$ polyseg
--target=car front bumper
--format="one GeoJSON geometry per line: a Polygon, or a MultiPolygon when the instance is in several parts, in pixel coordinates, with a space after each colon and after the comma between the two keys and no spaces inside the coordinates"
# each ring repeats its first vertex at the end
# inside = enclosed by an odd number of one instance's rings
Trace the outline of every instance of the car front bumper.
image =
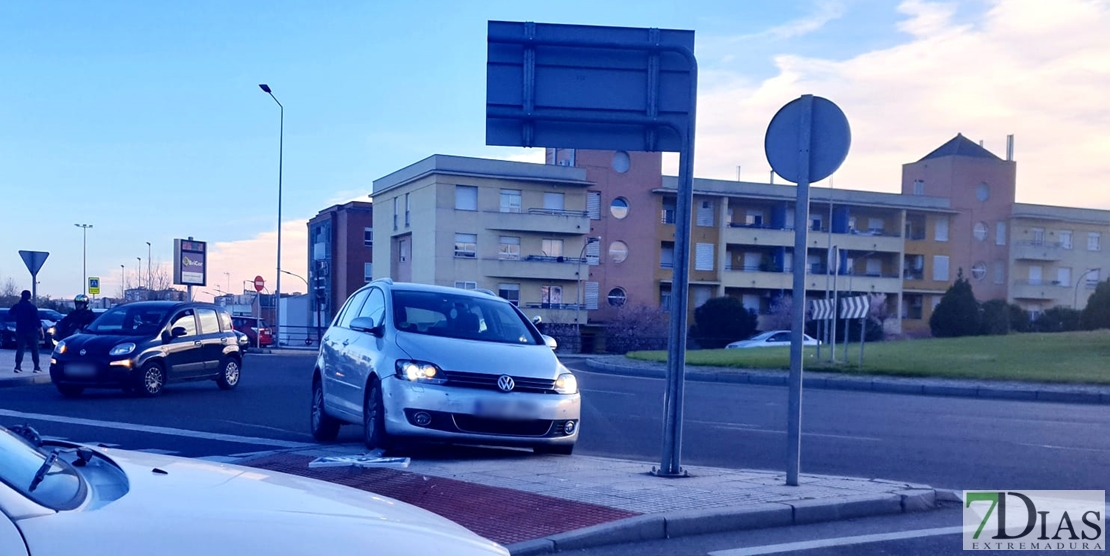
{"type": "Polygon", "coordinates": [[[450,441],[507,445],[573,445],[577,440],[579,431],[581,394],[564,394],[516,392],[504,393],[492,390],[414,383],[392,377],[386,377],[381,381],[387,434],[450,441]]]}
{"type": "Polygon", "coordinates": [[[117,388],[129,385],[132,378],[132,370],[136,368],[136,361],[123,357],[112,358],[90,357],[82,358],[60,357],[55,353],[51,358],[49,370],[52,382],[56,384],[80,386],[94,388],[117,388]]]}

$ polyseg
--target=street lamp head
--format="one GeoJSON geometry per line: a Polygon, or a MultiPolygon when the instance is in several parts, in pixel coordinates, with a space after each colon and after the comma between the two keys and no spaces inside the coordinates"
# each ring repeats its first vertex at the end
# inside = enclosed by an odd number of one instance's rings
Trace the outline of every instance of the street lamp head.
{"type": "Polygon", "coordinates": [[[266,93],[268,94],[272,94],[272,91],[270,87],[266,84],[259,84],[260,89],[266,93]]]}

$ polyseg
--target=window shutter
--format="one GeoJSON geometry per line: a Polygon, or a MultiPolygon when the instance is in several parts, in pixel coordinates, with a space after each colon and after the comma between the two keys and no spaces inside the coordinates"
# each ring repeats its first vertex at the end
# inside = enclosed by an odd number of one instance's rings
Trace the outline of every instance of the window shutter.
{"type": "Polygon", "coordinates": [[[590,219],[595,220],[600,220],[600,212],[601,196],[600,192],[588,192],[587,203],[587,211],[590,219]]]}
{"type": "Polygon", "coordinates": [[[564,210],[564,195],[561,193],[544,193],[544,209],[551,210],[564,210]]]}
{"type": "Polygon", "coordinates": [[[711,227],[714,226],[713,203],[709,201],[702,201],[698,207],[696,219],[696,226],[711,227]]]}
{"type": "Polygon", "coordinates": [[[695,270],[704,271],[712,271],[714,268],[714,244],[708,243],[696,243],[695,270]]]}
{"type": "Polygon", "coordinates": [[[599,290],[599,282],[586,282],[584,292],[586,310],[598,310],[599,290]]]}
{"type": "Polygon", "coordinates": [[[587,245],[586,250],[586,261],[588,265],[595,266],[599,264],[600,256],[600,242],[592,242],[587,245]]]}

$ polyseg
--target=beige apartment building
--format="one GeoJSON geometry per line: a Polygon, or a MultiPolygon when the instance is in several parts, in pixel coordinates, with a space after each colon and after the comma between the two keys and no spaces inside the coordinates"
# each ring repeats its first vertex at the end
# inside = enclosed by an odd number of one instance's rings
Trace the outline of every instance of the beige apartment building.
{"type": "MultiPolygon", "coordinates": [[[[581,323],[587,334],[628,305],[668,308],[673,268],[677,178],[662,175],[660,154],[548,149],[546,165],[435,155],[373,182],[374,220],[378,232],[373,277],[492,290],[547,322],[581,323]]],[[[899,194],[816,187],[811,192],[806,255],[807,298],[824,298],[830,288],[843,294],[886,294],[886,328],[893,333],[926,334],[933,307],[962,270],[980,300],[1006,299],[1036,313],[1053,306],[1082,307],[1109,262],[1100,250],[1102,236],[1110,232],[1110,211],[1016,204],[1016,162],[999,157],[960,134],[919,160],[905,165],[899,194]]],[[[780,296],[791,294],[795,186],[695,178],[690,252],[690,311],[712,297],[727,295],[741,299],[745,306],[766,316],[780,296]]]]}

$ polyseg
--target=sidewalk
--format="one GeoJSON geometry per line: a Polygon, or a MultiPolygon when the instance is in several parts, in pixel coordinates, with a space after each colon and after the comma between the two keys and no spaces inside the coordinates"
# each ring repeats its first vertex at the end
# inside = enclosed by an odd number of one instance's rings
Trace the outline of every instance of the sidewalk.
{"type": "Polygon", "coordinates": [[[44,349],[40,350],[40,366],[44,372],[36,374],[32,373],[33,365],[30,353],[25,353],[24,360],[22,366],[23,372],[19,374],[13,372],[15,364],[15,349],[0,349],[0,388],[24,386],[36,384],[46,384],[50,383],[49,371],[51,351],[44,349]]]}
{"type": "MultiPolygon", "coordinates": [[[[870,391],[888,393],[1068,403],[1110,404],[1110,385],[1044,383],[934,378],[921,378],[804,371],[803,388],[818,389],[870,391]]],[[[788,385],[788,371],[739,369],[720,367],[708,367],[687,365],[685,377],[688,381],[739,383],[780,386],[788,385]]],[[[665,378],[667,364],[633,360],[620,355],[599,356],[559,356],[565,360],[584,360],[590,371],[628,376],[665,378]]]]}
{"type": "Polygon", "coordinates": [[[436,512],[508,547],[514,555],[550,553],[588,547],[727,531],[754,529],[933,509],[938,499],[951,499],[952,494],[919,484],[829,476],[803,475],[798,487],[785,486],[785,473],[686,466],[687,478],[662,478],[652,475],[653,464],[587,456],[540,456],[521,450],[466,448],[412,454],[412,462],[406,469],[308,468],[309,461],[321,456],[365,454],[365,447],[353,444],[257,455],[229,462],[330,481],[390,497],[436,512]]]}

